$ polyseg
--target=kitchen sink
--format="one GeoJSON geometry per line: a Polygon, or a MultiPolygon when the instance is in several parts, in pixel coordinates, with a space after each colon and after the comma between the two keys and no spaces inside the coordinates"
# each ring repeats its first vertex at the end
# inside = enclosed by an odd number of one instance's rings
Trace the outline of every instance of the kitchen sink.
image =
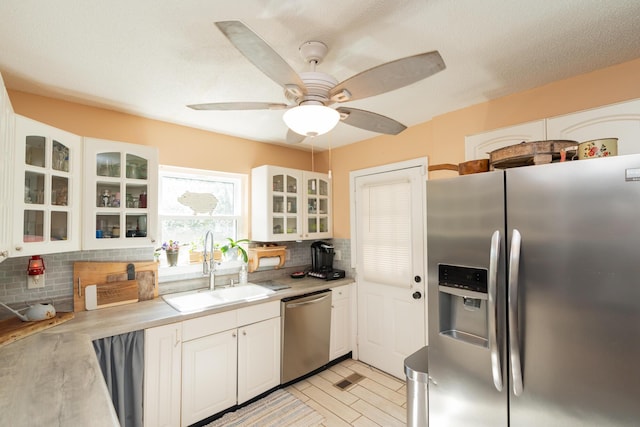
{"type": "Polygon", "coordinates": [[[273,290],[254,284],[250,283],[246,285],[222,288],[214,290],[203,290],[164,295],[162,298],[165,302],[178,311],[184,313],[189,313],[201,311],[221,305],[244,301],[252,301],[266,298],[275,292],[273,290]]]}

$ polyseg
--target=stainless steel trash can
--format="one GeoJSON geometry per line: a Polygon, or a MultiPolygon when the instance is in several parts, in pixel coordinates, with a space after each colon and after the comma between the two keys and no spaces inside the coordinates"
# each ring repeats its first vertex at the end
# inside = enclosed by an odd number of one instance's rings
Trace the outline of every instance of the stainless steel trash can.
{"type": "Polygon", "coordinates": [[[406,358],[404,362],[407,385],[407,427],[428,427],[428,347],[426,346],[406,358]]]}

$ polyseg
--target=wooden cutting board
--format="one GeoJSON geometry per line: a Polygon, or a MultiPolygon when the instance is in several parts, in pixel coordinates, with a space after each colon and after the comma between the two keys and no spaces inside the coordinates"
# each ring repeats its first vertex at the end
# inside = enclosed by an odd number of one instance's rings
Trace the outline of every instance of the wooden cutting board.
{"type": "Polygon", "coordinates": [[[115,281],[85,286],[85,309],[90,310],[104,308],[112,306],[131,303],[138,302],[138,284],[137,280],[125,280],[121,281],[115,281]]]}
{"type": "MultiPolygon", "coordinates": [[[[135,279],[138,283],[138,299],[141,301],[153,299],[158,296],[156,281],[156,274],[152,271],[136,271],[135,275],[135,279]]],[[[112,275],[107,276],[107,282],[120,281],[127,280],[127,273],[122,274],[112,275]]]]}
{"type": "Polygon", "coordinates": [[[72,319],[74,316],[74,312],[58,312],[54,318],[39,321],[25,322],[16,317],[11,318],[0,321],[0,347],[9,344],[33,334],[52,327],[72,319]]]}
{"type": "Polygon", "coordinates": [[[101,301],[105,302],[109,299],[108,305],[130,303],[139,300],[152,299],[158,297],[158,286],[157,263],[152,261],[142,262],[74,262],[74,311],[86,311],[86,287],[90,285],[96,285],[96,308],[98,308],[98,293],[102,287],[114,282],[118,282],[118,286],[127,285],[129,289],[116,292],[110,287],[103,288],[106,293],[109,289],[110,296],[104,295],[101,301]],[[130,280],[137,281],[137,293],[136,298],[132,298],[132,289],[128,280],[127,268],[128,264],[133,264],[135,271],[135,278],[130,280]]]}

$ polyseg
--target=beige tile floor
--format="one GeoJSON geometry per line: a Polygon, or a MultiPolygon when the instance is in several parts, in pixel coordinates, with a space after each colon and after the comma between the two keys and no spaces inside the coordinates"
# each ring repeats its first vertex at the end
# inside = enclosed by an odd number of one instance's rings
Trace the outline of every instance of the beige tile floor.
{"type": "Polygon", "coordinates": [[[391,427],[396,426],[406,426],[406,387],[405,382],[358,361],[349,359],[311,377],[287,387],[289,392],[324,416],[325,420],[321,426],[328,427],[356,426],[360,427],[377,426],[391,427]],[[333,385],[355,373],[362,375],[363,379],[343,390],[333,385]]]}

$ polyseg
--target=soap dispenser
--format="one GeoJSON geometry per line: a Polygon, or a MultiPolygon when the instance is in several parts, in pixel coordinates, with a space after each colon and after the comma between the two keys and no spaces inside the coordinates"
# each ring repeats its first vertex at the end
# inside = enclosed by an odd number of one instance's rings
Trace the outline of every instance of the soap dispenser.
{"type": "Polygon", "coordinates": [[[242,285],[247,285],[248,283],[248,275],[247,266],[244,262],[241,266],[239,274],[239,284],[242,285]]]}

